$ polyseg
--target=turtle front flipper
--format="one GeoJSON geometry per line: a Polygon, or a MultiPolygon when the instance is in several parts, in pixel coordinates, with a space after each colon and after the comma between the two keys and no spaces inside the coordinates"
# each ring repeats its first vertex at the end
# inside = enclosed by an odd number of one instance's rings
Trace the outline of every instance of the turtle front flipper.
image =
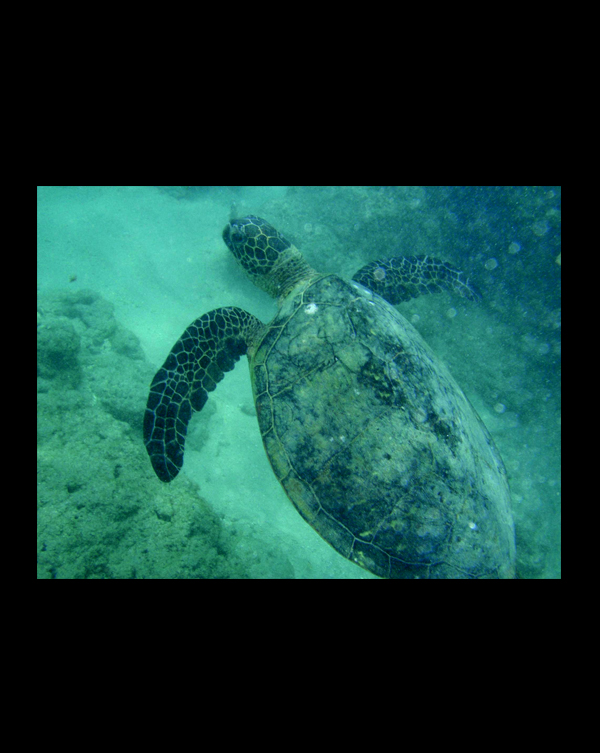
{"type": "Polygon", "coordinates": [[[244,355],[256,334],[263,326],[259,319],[239,308],[229,307],[214,310],[205,314],[193,322],[175,344],[165,362],[152,381],[144,419],[144,442],[155,472],[161,481],[170,482],[176,477],[183,464],[184,449],[187,427],[193,412],[201,410],[207,400],[208,392],[213,391],[226,372],[232,370],[240,356],[244,355]]]}
{"type": "Polygon", "coordinates": [[[478,301],[481,296],[469,279],[463,279],[463,273],[450,264],[428,256],[415,256],[413,257],[397,257],[371,262],[359,270],[352,279],[376,293],[394,305],[422,295],[439,292],[445,289],[451,290],[472,301],[478,301]]]}

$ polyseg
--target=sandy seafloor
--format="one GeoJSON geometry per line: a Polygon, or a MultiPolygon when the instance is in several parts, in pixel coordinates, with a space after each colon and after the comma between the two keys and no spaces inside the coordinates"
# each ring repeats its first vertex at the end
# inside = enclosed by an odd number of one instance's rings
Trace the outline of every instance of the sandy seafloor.
{"type": "Polygon", "coordinates": [[[428,253],[453,263],[471,276],[484,296],[478,305],[448,293],[424,297],[398,306],[448,366],[490,430],[505,461],[510,480],[517,537],[517,578],[560,578],[560,308],[561,192],[559,187],[60,187],[38,187],[38,578],[374,578],[340,556],[302,520],[275,479],[264,452],[257,426],[246,357],[228,374],[190,424],[183,472],[168,486],[156,479],[142,443],[141,428],[149,382],[185,328],[199,315],[219,306],[236,305],[269,322],[277,303],[246,279],[220,239],[228,217],[255,214],[266,218],[299,247],[314,268],[350,277],[362,264],[379,257],[428,253]]]}

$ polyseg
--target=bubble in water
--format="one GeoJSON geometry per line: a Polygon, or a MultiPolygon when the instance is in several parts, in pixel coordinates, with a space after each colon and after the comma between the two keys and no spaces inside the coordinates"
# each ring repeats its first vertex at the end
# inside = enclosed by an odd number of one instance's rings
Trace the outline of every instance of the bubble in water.
{"type": "Polygon", "coordinates": [[[493,258],[489,258],[485,263],[485,268],[490,271],[498,267],[498,263],[497,259],[493,258]]]}
{"type": "Polygon", "coordinates": [[[546,221],[540,221],[533,224],[532,229],[534,234],[540,237],[544,235],[549,231],[549,227],[546,221]]]}
{"type": "Polygon", "coordinates": [[[457,316],[457,310],[453,308],[449,308],[446,313],[446,316],[449,318],[453,318],[457,316]]]}
{"type": "Polygon", "coordinates": [[[376,267],[373,272],[373,276],[376,280],[380,281],[384,280],[386,276],[386,272],[384,268],[380,267],[376,267]]]}
{"type": "Polygon", "coordinates": [[[513,242],[509,245],[508,249],[508,253],[511,254],[517,254],[521,249],[521,245],[517,242],[513,242]]]}
{"type": "Polygon", "coordinates": [[[506,410],[506,406],[499,402],[494,405],[494,409],[497,413],[501,414],[505,412],[506,410]]]}

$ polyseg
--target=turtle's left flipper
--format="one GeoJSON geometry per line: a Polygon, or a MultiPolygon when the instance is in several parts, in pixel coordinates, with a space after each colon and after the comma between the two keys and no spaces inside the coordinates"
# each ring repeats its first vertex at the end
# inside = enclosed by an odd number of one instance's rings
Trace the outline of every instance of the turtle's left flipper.
{"type": "Polygon", "coordinates": [[[425,294],[439,292],[445,289],[451,290],[472,301],[478,301],[481,296],[469,279],[464,277],[462,272],[450,264],[428,256],[416,256],[412,257],[396,257],[371,262],[359,270],[352,279],[373,291],[392,304],[397,304],[425,294]]]}
{"type": "Polygon", "coordinates": [[[232,370],[239,358],[247,352],[247,347],[253,336],[263,325],[256,317],[237,307],[227,307],[214,310],[198,318],[189,326],[175,344],[165,362],[152,381],[144,419],[144,442],[156,475],[164,482],[169,482],[176,477],[183,464],[185,438],[189,421],[193,413],[202,409],[210,391],[214,390],[226,371],[232,370]]]}

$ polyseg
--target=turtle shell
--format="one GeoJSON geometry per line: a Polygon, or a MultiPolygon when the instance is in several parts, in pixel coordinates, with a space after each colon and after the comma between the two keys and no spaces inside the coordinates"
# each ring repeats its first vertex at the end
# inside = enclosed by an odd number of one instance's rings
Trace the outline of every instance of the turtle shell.
{"type": "Polygon", "coordinates": [[[300,284],[283,302],[279,313],[248,351],[261,437],[275,474],[303,518],[342,555],[380,576],[396,578],[513,578],[515,553],[509,491],[504,466],[489,434],[456,382],[409,322],[388,303],[358,283],[348,283],[331,274],[300,284]]]}

